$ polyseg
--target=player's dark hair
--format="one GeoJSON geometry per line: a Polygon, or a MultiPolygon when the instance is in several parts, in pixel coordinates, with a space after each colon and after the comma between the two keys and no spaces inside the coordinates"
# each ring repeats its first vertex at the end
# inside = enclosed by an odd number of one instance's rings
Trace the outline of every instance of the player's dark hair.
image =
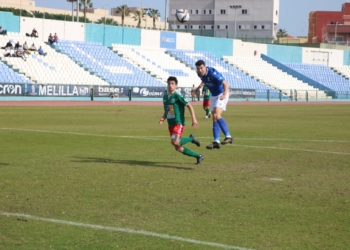
{"type": "Polygon", "coordinates": [[[172,76],[171,76],[167,79],[167,83],[169,83],[171,81],[175,81],[176,85],[178,84],[178,81],[176,77],[172,76]]]}
{"type": "Polygon", "coordinates": [[[206,66],[205,65],[205,62],[202,60],[198,60],[195,64],[196,67],[198,67],[202,65],[206,66]]]}

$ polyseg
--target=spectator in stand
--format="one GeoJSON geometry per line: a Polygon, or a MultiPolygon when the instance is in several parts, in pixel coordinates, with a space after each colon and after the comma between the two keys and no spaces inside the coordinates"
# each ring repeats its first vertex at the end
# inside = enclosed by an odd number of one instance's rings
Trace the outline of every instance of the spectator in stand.
{"type": "Polygon", "coordinates": [[[48,41],[50,44],[51,45],[55,42],[54,38],[50,32],[49,38],[48,36],[48,41]]]}
{"type": "Polygon", "coordinates": [[[30,52],[26,41],[23,45],[23,49],[26,54],[30,54],[30,52]]]}
{"type": "Polygon", "coordinates": [[[55,33],[54,38],[54,42],[57,42],[59,38],[58,39],[57,33],[55,33]]]}
{"type": "Polygon", "coordinates": [[[7,48],[6,46],[4,53],[4,57],[11,57],[11,52],[10,48],[7,48]]]}
{"type": "Polygon", "coordinates": [[[29,50],[34,52],[34,53],[38,51],[36,48],[34,42],[29,49],[29,50]]]}
{"type": "Polygon", "coordinates": [[[38,33],[35,28],[32,30],[31,37],[38,37],[38,33]]]}
{"type": "Polygon", "coordinates": [[[44,52],[41,46],[40,46],[38,50],[39,55],[47,56],[46,55],[48,54],[44,52]]]}
{"type": "Polygon", "coordinates": [[[11,40],[3,47],[0,48],[3,49],[7,49],[5,48],[13,49],[13,45],[11,41],[11,40]]]}
{"type": "Polygon", "coordinates": [[[15,45],[14,49],[17,50],[18,50],[18,48],[22,45],[19,44],[19,40],[15,45]]]}
{"type": "Polygon", "coordinates": [[[23,50],[22,46],[19,46],[16,52],[16,56],[18,57],[22,57],[22,59],[26,61],[25,51],[23,50]]]}
{"type": "Polygon", "coordinates": [[[1,25],[0,27],[0,34],[2,35],[6,35],[7,34],[7,30],[2,29],[1,25]]]}

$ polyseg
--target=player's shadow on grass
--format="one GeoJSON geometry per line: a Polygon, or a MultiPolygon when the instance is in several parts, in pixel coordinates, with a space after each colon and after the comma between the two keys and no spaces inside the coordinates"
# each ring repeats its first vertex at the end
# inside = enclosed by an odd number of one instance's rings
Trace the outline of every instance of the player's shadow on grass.
{"type": "Polygon", "coordinates": [[[102,158],[82,157],[73,157],[81,160],[72,161],[75,162],[89,163],[94,162],[101,163],[118,164],[122,164],[135,166],[139,165],[142,166],[157,167],[166,168],[170,168],[182,170],[194,170],[193,168],[183,167],[173,166],[166,164],[158,162],[150,161],[129,160],[121,160],[102,158]]]}
{"type": "Polygon", "coordinates": [[[6,163],[1,163],[0,161],[0,166],[8,166],[10,164],[6,163]]]}

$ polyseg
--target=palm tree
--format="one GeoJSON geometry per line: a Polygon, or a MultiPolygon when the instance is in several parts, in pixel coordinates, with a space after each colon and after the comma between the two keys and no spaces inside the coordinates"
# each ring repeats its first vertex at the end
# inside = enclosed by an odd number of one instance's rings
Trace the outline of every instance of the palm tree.
{"type": "Polygon", "coordinates": [[[33,16],[33,17],[38,18],[42,18],[43,17],[43,13],[42,13],[39,11],[33,11],[31,12],[33,16]]]}
{"type": "Polygon", "coordinates": [[[124,26],[124,19],[126,16],[130,16],[130,9],[126,6],[128,5],[122,5],[118,7],[117,8],[116,13],[119,14],[121,14],[122,20],[122,26],[124,26]]]}
{"type": "Polygon", "coordinates": [[[160,18],[160,14],[157,9],[152,9],[148,11],[147,14],[147,15],[153,19],[153,29],[156,29],[156,24],[155,26],[156,19],[157,21],[159,16],[160,18]]]}
{"type": "Polygon", "coordinates": [[[80,0],[83,1],[79,3],[79,9],[85,8],[84,9],[84,20],[86,20],[86,12],[87,8],[93,8],[93,5],[92,0],[80,0]]]}
{"type": "Polygon", "coordinates": [[[104,24],[109,25],[118,26],[118,22],[111,18],[107,18],[103,17],[104,18],[101,18],[94,23],[100,24],[104,24]]]}
{"type": "Polygon", "coordinates": [[[139,10],[137,10],[134,14],[134,16],[132,17],[135,21],[139,22],[138,23],[137,27],[140,28],[141,26],[141,22],[145,15],[145,13],[143,9],[139,10]]]}
{"type": "Polygon", "coordinates": [[[277,38],[286,37],[288,36],[288,34],[286,30],[284,29],[279,29],[277,33],[277,38]]]}

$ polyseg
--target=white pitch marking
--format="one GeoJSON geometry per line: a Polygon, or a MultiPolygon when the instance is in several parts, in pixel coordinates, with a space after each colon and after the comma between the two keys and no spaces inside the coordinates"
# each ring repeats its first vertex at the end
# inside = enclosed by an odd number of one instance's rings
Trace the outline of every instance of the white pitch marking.
{"type": "MultiPolygon", "coordinates": [[[[94,134],[82,133],[74,132],[56,131],[40,130],[28,129],[6,128],[0,128],[3,130],[12,130],[23,131],[38,132],[43,133],[64,134],[70,134],[74,135],[91,136],[101,137],[118,138],[123,138],[138,139],[155,140],[159,140],[161,139],[156,139],[152,137],[132,136],[118,136],[110,135],[94,134]]],[[[324,153],[331,154],[346,155],[350,155],[350,153],[345,152],[323,151],[316,150],[302,149],[295,149],[289,148],[275,147],[263,146],[259,146],[241,145],[233,144],[230,146],[243,147],[261,148],[270,149],[284,150],[301,151],[307,152],[324,153]]],[[[164,136],[156,136],[159,138],[167,138],[164,136]]],[[[336,142],[346,142],[344,141],[333,141],[336,142]]],[[[290,140],[288,139],[280,139],[283,140],[290,140]]],[[[207,137],[201,137],[204,138],[209,138],[207,137]]],[[[238,139],[240,138],[235,138],[238,139]]],[[[269,140],[271,139],[266,139],[269,140]]],[[[292,140],[294,139],[289,139],[292,140]]]]}
{"type": "Polygon", "coordinates": [[[191,239],[176,236],[172,236],[167,234],[161,234],[147,231],[130,229],[128,228],[122,228],[105,226],[89,224],[82,223],[62,220],[39,217],[25,214],[13,213],[4,212],[0,211],[0,214],[6,216],[15,216],[22,217],[35,220],[55,223],[60,224],[75,226],[89,228],[105,230],[112,231],[117,231],[125,233],[136,234],[155,237],[159,238],[175,240],[180,241],[187,242],[195,244],[211,246],[226,249],[247,250],[251,250],[251,249],[228,245],[212,242],[208,242],[191,239]]]}
{"type": "Polygon", "coordinates": [[[350,155],[350,153],[344,152],[325,151],[318,150],[300,149],[286,148],[278,147],[260,146],[242,145],[233,144],[230,146],[243,147],[257,148],[272,149],[282,150],[299,151],[309,152],[322,153],[330,154],[345,155],[350,155]]]}
{"type": "Polygon", "coordinates": [[[283,179],[279,178],[269,178],[269,180],[274,181],[283,181],[283,179]]]}

